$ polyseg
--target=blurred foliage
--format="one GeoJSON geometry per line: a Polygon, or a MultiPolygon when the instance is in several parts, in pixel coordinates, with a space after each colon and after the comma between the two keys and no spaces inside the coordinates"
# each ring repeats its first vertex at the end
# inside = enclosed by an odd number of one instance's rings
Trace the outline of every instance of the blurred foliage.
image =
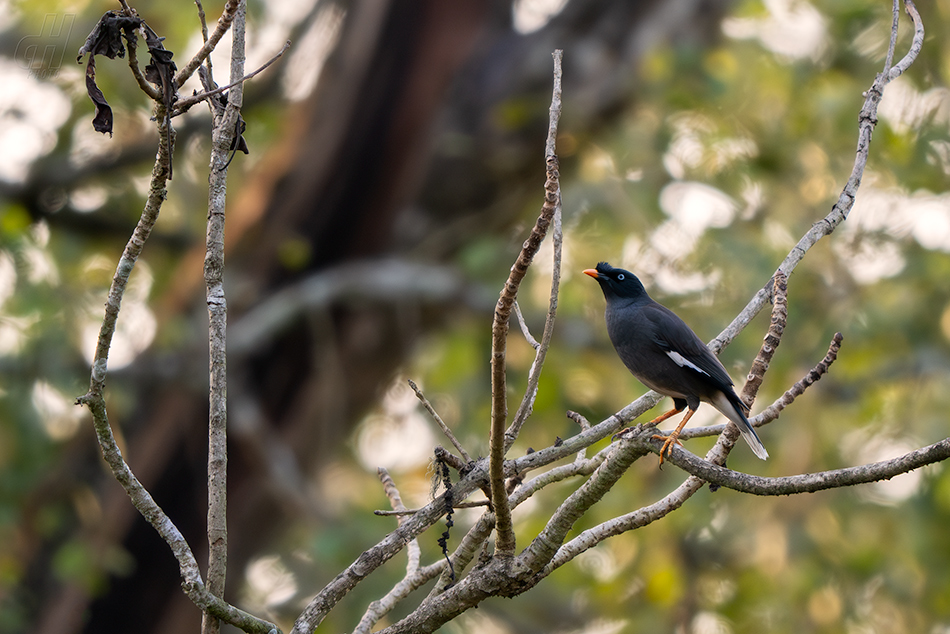
{"type": "MultiPolygon", "coordinates": [[[[637,98],[616,125],[589,137],[561,129],[565,248],[559,319],[534,412],[512,454],[546,446],[577,431],[563,413],[572,408],[599,422],[643,392],[621,365],[605,336],[600,290],[579,272],[603,259],[636,270],[656,298],[675,309],[705,339],[713,338],[760,287],[802,233],[829,211],[851,171],[862,93],[882,67],[891,17],[889,3],[849,0],[786,3],[736,2],[720,42],[712,49],[657,47],[644,61],[637,98]],[[814,18],[821,38],[805,53],[791,53],[767,39],[782,9],[814,18]],[[703,195],[700,209],[682,202],[703,195]]],[[[845,632],[950,632],[950,473],[939,465],[882,484],[774,500],[705,489],[670,517],[587,552],[523,597],[510,602],[493,600],[443,628],[447,632],[845,632]]],[[[789,282],[789,325],[753,411],[769,404],[821,359],[834,331],[845,333],[844,347],[832,371],[760,434],[773,459],[762,464],[740,445],[729,463],[733,468],[774,476],[829,469],[885,458],[947,436],[950,395],[950,206],[946,197],[950,159],[950,2],[935,0],[920,5],[928,35],[923,53],[909,73],[889,88],[857,207],[848,222],[809,253],[789,282]],[[936,200],[932,216],[901,214],[901,206],[923,198],[936,200]],[[864,201],[888,196],[881,221],[867,218],[864,201]]],[[[64,536],[49,563],[58,576],[98,593],[133,564],[120,551],[93,557],[68,537],[78,524],[93,530],[97,500],[80,488],[55,505],[35,507],[46,473],[75,442],[96,450],[86,416],[70,405],[88,380],[82,330],[95,319],[123,240],[33,224],[24,209],[0,200],[0,549],[0,621],[18,630],[31,603],[16,590],[25,579],[13,552],[64,536]]],[[[393,527],[394,519],[370,517],[371,509],[387,507],[359,435],[317,483],[336,519],[315,530],[305,525],[288,532],[273,551],[301,594],[309,595],[393,527]]],[[[413,377],[473,455],[487,453],[489,320],[473,314],[421,342],[393,386],[413,377]]],[[[643,459],[575,529],[581,530],[659,499],[682,481],[682,473],[643,459]]],[[[201,199],[207,140],[184,152],[157,234],[201,236],[204,215],[187,212],[201,199]]],[[[458,254],[455,264],[473,280],[500,287],[524,237],[524,231],[475,241],[458,254]]],[[[117,136],[147,130],[147,115],[122,63],[100,64],[99,81],[117,112],[117,136]]],[[[349,630],[365,607],[402,576],[401,555],[347,598],[323,625],[325,631],[349,630]]],[[[174,240],[157,241],[146,250],[141,302],[167,288],[182,250],[174,240]]],[[[408,506],[422,505],[430,496],[429,445],[391,468],[408,506]]],[[[519,544],[525,545],[576,482],[547,488],[514,512],[519,544]]],[[[533,333],[539,336],[549,290],[549,244],[526,281],[520,302],[533,333]]],[[[743,377],[768,325],[762,315],[722,355],[734,378],[743,377]]],[[[192,9],[183,6],[148,19],[176,51],[192,40],[192,9]]],[[[533,354],[513,326],[509,358],[510,410],[515,410],[533,354]]],[[[91,111],[74,88],[79,75],[71,68],[58,80],[75,104],[65,128],[75,140],[86,137],[91,111]]],[[[126,182],[93,183],[108,190],[109,204],[134,219],[143,173],[130,173],[126,182]]],[[[251,146],[266,143],[287,104],[270,103],[246,113],[251,146]]],[[[177,322],[158,324],[154,347],[172,349],[202,336],[177,322]]],[[[110,413],[119,433],[134,403],[124,402],[120,372],[110,379],[110,413]]],[[[296,602],[275,606],[252,579],[243,593],[249,606],[260,600],[288,620],[299,609],[296,602]]],[[[373,415],[397,419],[406,398],[396,386],[373,415]]],[[[523,103],[500,107],[497,118],[514,127],[527,116],[523,103]]],[[[479,511],[459,512],[450,542],[456,544],[479,511]]],[[[435,533],[422,536],[423,562],[439,559],[435,533]]],[[[539,171],[537,206],[520,211],[525,229],[540,209],[543,175],[539,171]]],[[[20,3],[24,21],[43,19],[41,3],[20,3]]],[[[87,3],[81,15],[90,20],[112,4],[87,3]]],[[[702,453],[713,440],[690,440],[689,449],[702,453]]],[[[696,424],[716,421],[703,407],[696,424]]],[[[897,56],[910,40],[904,24],[897,56]]],[[[267,6],[254,4],[251,15],[262,16],[267,6]]],[[[252,170],[255,155],[235,167],[252,170]]]]}

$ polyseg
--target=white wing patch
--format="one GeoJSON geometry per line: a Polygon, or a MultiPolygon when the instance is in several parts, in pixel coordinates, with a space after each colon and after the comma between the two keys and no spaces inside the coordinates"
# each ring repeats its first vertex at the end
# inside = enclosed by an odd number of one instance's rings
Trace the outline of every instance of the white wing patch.
{"type": "Polygon", "coordinates": [[[688,367],[698,372],[707,376],[711,376],[709,374],[688,360],[676,351],[670,350],[665,352],[679,367],[688,367]]]}

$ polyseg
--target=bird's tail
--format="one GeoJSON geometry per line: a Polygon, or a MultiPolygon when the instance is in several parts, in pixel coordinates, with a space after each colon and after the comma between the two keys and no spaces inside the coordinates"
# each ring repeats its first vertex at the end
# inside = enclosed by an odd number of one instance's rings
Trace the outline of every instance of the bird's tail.
{"type": "Polygon", "coordinates": [[[717,392],[716,399],[710,402],[714,407],[736,425],[744,439],[758,458],[765,460],[770,456],[746,416],[744,404],[736,398],[736,403],[723,392],[717,392]]]}

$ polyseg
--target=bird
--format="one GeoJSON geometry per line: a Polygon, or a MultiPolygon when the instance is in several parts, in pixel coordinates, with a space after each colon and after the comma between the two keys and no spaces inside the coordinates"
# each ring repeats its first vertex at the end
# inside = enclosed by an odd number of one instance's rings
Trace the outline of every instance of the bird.
{"type": "MultiPolygon", "coordinates": [[[[681,444],[677,438],[702,401],[709,403],[735,425],[756,456],[763,460],[768,459],[768,453],[748,419],[749,408],[736,394],[732,381],[722,364],[690,327],[672,311],[652,299],[639,279],[628,271],[600,261],[595,268],[582,271],[598,282],[606,300],[605,316],[608,335],[618,355],[629,371],[648,388],[673,399],[673,409],[657,417],[648,424],[655,426],[687,408],[687,413],[673,432],[666,436],[657,434],[652,437],[665,441],[660,452],[660,466],[675,444],[681,444]]],[[[622,436],[629,428],[618,433],[615,437],[622,436]]]]}

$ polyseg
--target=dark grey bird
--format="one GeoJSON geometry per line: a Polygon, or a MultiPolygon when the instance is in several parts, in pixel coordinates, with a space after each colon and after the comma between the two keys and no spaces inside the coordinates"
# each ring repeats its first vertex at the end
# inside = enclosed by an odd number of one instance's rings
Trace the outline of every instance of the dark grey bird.
{"type": "Polygon", "coordinates": [[[587,269],[583,272],[597,280],[606,298],[606,322],[608,334],[620,358],[632,374],[649,388],[673,399],[674,408],[649,423],[655,425],[688,408],[684,418],[669,436],[655,435],[664,441],[660,454],[660,463],[668,455],[682,430],[701,402],[707,402],[734,423],[757,457],[764,460],[768,458],[768,453],[747,418],[748,408],[733,390],[733,382],[722,365],[698,336],[673,312],[650,298],[640,280],[630,272],[601,261],[594,269],[587,269]]]}

